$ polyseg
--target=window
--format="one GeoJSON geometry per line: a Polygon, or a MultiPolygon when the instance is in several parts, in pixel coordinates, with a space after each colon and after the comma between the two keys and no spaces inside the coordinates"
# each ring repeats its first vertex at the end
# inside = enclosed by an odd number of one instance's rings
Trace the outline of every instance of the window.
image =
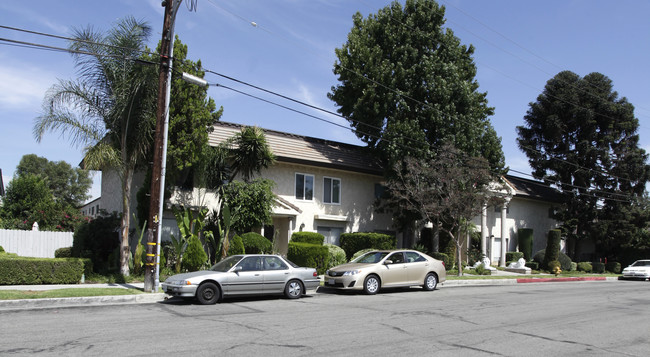
{"type": "Polygon", "coordinates": [[[407,252],[405,253],[407,260],[407,262],[411,263],[412,262],[423,262],[427,260],[421,255],[415,252],[407,252]]]}
{"type": "Polygon", "coordinates": [[[288,269],[287,265],[279,258],[274,256],[268,256],[263,258],[264,262],[264,270],[284,270],[288,269]]]}
{"type": "MultiPolygon", "coordinates": [[[[502,207],[503,206],[495,206],[494,211],[496,213],[501,213],[502,207]]],[[[508,206],[510,205],[506,206],[506,213],[509,214],[510,212],[509,213],[510,206],[508,206]]]]}
{"type": "Polygon", "coordinates": [[[326,203],[336,204],[340,204],[341,179],[325,177],[324,180],[323,191],[324,193],[323,198],[323,202],[326,203]]]}
{"type": "Polygon", "coordinates": [[[313,200],[314,179],[314,175],[300,174],[296,173],[296,186],[295,184],[296,191],[296,199],[303,200],[309,200],[309,201],[313,200]]]}

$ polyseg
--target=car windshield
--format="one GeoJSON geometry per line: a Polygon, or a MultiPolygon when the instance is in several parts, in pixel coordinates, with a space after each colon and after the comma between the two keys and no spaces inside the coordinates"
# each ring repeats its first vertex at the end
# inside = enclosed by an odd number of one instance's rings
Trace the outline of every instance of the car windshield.
{"type": "Polygon", "coordinates": [[[640,266],[650,266],[650,260],[641,260],[643,261],[638,261],[634,262],[631,266],[639,267],[640,266]]]}
{"type": "Polygon", "coordinates": [[[376,252],[370,252],[363,255],[357,258],[352,261],[354,263],[377,263],[381,261],[388,253],[389,252],[378,252],[374,251],[376,252]]]}
{"type": "Polygon", "coordinates": [[[211,267],[211,271],[225,272],[232,268],[235,265],[244,257],[240,255],[235,255],[226,258],[218,263],[211,267]]]}

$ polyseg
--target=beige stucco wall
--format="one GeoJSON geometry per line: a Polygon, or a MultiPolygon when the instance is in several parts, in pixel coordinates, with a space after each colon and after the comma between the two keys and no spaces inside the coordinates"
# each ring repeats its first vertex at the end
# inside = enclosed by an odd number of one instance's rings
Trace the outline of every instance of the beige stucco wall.
{"type": "Polygon", "coordinates": [[[382,177],[378,176],[319,167],[284,163],[279,163],[261,173],[263,177],[273,180],[276,184],[274,193],[296,206],[303,212],[295,217],[295,227],[293,231],[299,230],[316,232],[319,226],[343,228],[343,232],[390,230],[392,222],[390,214],[378,214],[374,212],[375,191],[375,184],[381,182],[382,177]],[[314,196],[312,201],[295,199],[295,177],[296,173],[314,175],[314,196]],[[323,204],[323,177],[341,179],[341,204],[323,204]]]}

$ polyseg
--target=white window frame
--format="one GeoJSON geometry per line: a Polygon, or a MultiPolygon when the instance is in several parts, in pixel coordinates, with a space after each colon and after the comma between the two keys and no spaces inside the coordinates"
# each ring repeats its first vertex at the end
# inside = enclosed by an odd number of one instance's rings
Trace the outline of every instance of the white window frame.
{"type": "Polygon", "coordinates": [[[296,199],[297,200],[302,201],[306,201],[310,202],[314,200],[315,188],[315,175],[311,174],[296,172],[294,176],[294,195],[296,199]],[[305,198],[306,186],[306,178],[311,176],[312,180],[312,187],[311,198],[309,199],[305,198]],[[298,175],[302,175],[303,177],[303,187],[302,198],[299,198],[296,194],[297,187],[298,181],[298,175]]]}
{"type": "Polygon", "coordinates": [[[342,180],[339,178],[324,176],[323,179],[323,203],[325,204],[336,205],[340,205],[342,200],[342,180]],[[338,186],[339,190],[338,195],[338,202],[334,202],[333,199],[333,189],[332,191],[333,184],[332,184],[334,180],[338,180],[338,186]],[[330,193],[329,202],[326,201],[325,193],[326,189],[325,180],[329,179],[330,181],[330,193]]]}

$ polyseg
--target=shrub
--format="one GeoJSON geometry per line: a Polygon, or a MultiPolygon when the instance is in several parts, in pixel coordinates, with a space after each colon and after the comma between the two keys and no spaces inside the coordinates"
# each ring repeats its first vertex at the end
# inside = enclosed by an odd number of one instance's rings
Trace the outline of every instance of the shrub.
{"type": "Polygon", "coordinates": [[[350,260],[354,253],[364,249],[372,248],[375,249],[394,249],[396,246],[396,237],[391,235],[376,233],[345,233],[340,236],[341,247],[346,253],[346,257],[350,260]]]}
{"type": "Polygon", "coordinates": [[[595,273],[601,274],[605,272],[605,264],[601,262],[593,262],[592,265],[592,272],[595,273]]]}
{"type": "Polygon", "coordinates": [[[0,247],[0,253],[6,252],[5,251],[4,249],[1,245],[0,247]]]}
{"type": "Polygon", "coordinates": [[[67,258],[72,257],[72,247],[63,247],[65,248],[60,248],[55,250],[55,255],[54,253],[55,258],[67,258]]]}
{"type": "Polygon", "coordinates": [[[560,250],[561,232],[559,229],[554,229],[549,231],[547,240],[547,244],[544,258],[542,267],[549,268],[548,263],[552,261],[555,261],[559,259],[560,250]]]}
{"type": "Polygon", "coordinates": [[[531,269],[532,270],[539,270],[539,263],[538,263],[534,261],[528,261],[530,262],[526,262],[525,266],[531,269]]]}
{"type": "Polygon", "coordinates": [[[319,245],[323,245],[324,240],[324,236],[322,234],[314,232],[294,232],[291,237],[291,241],[298,243],[306,243],[319,245]]]}
{"type": "Polygon", "coordinates": [[[606,271],[616,274],[619,274],[621,271],[621,265],[619,262],[615,262],[611,261],[613,262],[607,262],[605,266],[606,267],[606,271]]]}
{"type": "Polygon", "coordinates": [[[592,271],[592,267],[591,263],[587,262],[578,262],[577,265],[577,270],[580,271],[584,272],[589,273],[592,271]]]}
{"type": "Polygon", "coordinates": [[[84,263],[81,259],[67,258],[34,258],[20,257],[12,255],[4,255],[0,262],[0,285],[23,285],[46,284],[74,284],[79,282],[84,272],[84,263]]]}
{"type": "Polygon", "coordinates": [[[347,263],[346,255],[344,250],[338,246],[331,244],[324,244],[324,246],[328,248],[329,258],[328,268],[342,264],[347,263]]]}
{"type": "MultiPolygon", "coordinates": [[[[572,262],[570,258],[565,254],[560,252],[557,260],[560,261],[562,270],[565,271],[570,271],[575,269],[572,269],[572,262]]],[[[539,264],[539,267],[543,269],[544,265],[543,264],[545,257],[545,250],[541,250],[534,254],[533,260],[539,264]]]]}
{"type": "Polygon", "coordinates": [[[327,246],[304,243],[289,242],[287,258],[299,266],[316,268],[319,274],[324,274],[327,269],[329,262],[329,251],[327,246]]]}
{"type": "Polygon", "coordinates": [[[525,257],[523,252],[507,252],[506,255],[506,261],[511,262],[511,261],[516,262],[520,259],[525,257]]]}
{"type": "Polygon", "coordinates": [[[532,259],[533,251],[533,229],[527,228],[519,228],[518,231],[518,235],[519,249],[523,253],[525,261],[530,261],[532,259]]]}
{"type": "Polygon", "coordinates": [[[239,236],[234,236],[230,243],[227,254],[228,256],[240,254],[245,254],[245,249],[243,241],[241,237],[239,236]]]}
{"type": "Polygon", "coordinates": [[[447,270],[451,269],[452,267],[452,262],[450,259],[449,255],[440,252],[436,252],[431,254],[431,257],[442,261],[443,262],[446,269],[447,270]]]}
{"type": "Polygon", "coordinates": [[[182,263],[183,268],[189,271],[196,271],[201,269],[206,262],[208,258],[200,241],[197,236],[193,236],[189,238],[189,239],[187,248],[183,256],[182,263]]]}
{"type": "Polygon", "coordinates": [[[259,254],[270,253],[272,250],[272,243],[268,239],[261,235],[257,233],[253,232],[249,232],[241,235],[241,236],[245,251],[246,254],[259,254]]]}
{"type": "Polygon", "coordinates": [[[115,269],[119,269],[119,263],[115,265],[111,258],[116,258],[119,262],[119,249],[117,257],[112,253],[119,248],[119,236],[120,218],[116,213],[109,215],[99,216],[91,221],[80,224],[73,234],[72,257],[91,258],[93,265],[93,270],[98,273],[107,273],[111,268],[115,269]]]}
{"type": "Polygon", "coordinates": [[[491,270],[486,268],[485,265],[481,263],[475,269],[475,274],[478,275],[491,275],[491,270]]]}

